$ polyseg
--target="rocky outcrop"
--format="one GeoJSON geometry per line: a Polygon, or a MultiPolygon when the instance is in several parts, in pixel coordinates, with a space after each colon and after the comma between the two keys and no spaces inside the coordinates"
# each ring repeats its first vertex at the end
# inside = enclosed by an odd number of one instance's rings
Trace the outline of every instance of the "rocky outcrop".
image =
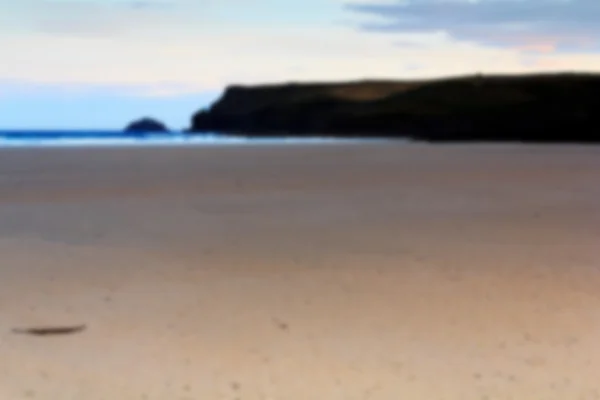
{"type": "Polygon", "coordinates": [[[333,136],[394,137],[433,141],[457,140],[600,142],[600,75],[586,74],[556,74],[551,75],[495,76],[475,76],[438,80],[409,82],[397,81],[370,81],[322,84],[289,84],[242,87],[232,85],[208,110],[201,110],[193,116],[190,132],[208,131],[261,136],[281,135],[296,136],[328,135],[333,136]]]}
{"type": "Polygon", "coordinates": [[[168,132],[169,130],[166,125],[159,121],[151,118],[146,117],[132,122],[125,128],[126,132],[138,133],[151,132],[168,132]]]}

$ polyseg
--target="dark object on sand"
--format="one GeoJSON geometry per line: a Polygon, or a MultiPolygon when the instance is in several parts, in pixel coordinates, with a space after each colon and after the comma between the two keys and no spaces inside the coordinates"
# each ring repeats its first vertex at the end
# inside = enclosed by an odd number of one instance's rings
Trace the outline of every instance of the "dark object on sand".
{"type": "Polygon", "coordinates": [[[24,334],[36,336],[64,335],[68,334],[72,334],[81,332],[86,329],[86,325],[75,325],[73,326],[43,326],[39,327],[19,328],[14,328],[11,332],[18,334],[24,334]]]}
{"type": "Polygon", "coordinates": [[[125,128],[125,132],[136,132],[140,133],[149,132],[168,132],[169,130],[166,125],[159,121],[151,118],[146,117],[132,122],[125,128]]]}

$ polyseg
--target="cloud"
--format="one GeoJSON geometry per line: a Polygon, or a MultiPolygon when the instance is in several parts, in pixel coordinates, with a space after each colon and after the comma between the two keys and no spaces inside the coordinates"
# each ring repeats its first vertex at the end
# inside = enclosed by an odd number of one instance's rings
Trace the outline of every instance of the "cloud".
{"type": "Polygon", "coordinates": [[[344,11],[339,0],[305,0],[301,2],[290,2],[286,0],[97,0],[21,0],[17,3],[12,0],[0,0],[0,31],[8,21],[17,21],[28,26],[26,30],[62,36],[89,36],[114,37],[146,35],[154,30],[161,34],[186,31],[195,31],[226,27],[232,29],[251,26],[258,27],[268,26],[284,29],[290,26],[322,26],[332,24],[344,11]],[[14,3],[3,6],[3,2],[9,1],[14,3]]]}
{"type": "Polygon", "coordinates": [[[39,5],[60,6],[65,5],[72,6],[95,7],[99,6],[110,7],[161,7],[159,8],[174,6],[182,2],[180,0],[24,0],[26,1],[35,2],[39,5]]]}
{"type": "Polygon", "coordinates": [[[17,3],[3,5],[0,0],[0,23],[11,20],[14,26],[16,20],[26,31],[63,36],[120,36],[145,31],[149,31],[166,23],[172,24],[178,16],[186,14],[185,9],[190,4],[188,0],[21,0],[17,3]]]}
{"type": "MultiPolygon", "coordinates": [[[[0,79],[36,84],[126,86],[141,88],[145,94],[156,96],[218,90],[231,83],[247,83],[384,78],[408,79],[475,73],[507,73],[557,69],[582,70],[600,69],[600,56],[581,52],[567,55],[553,53],[554,42],[542,33],[529,31],[527,35],[502,35],[504,46],[492,47],[486,44],[499,33],[490,31],[478,41],[456,40],[456,31],[436,29],[439,25],[403,29],[396,35],[377,35],[354,29],[352,25],[323,24],[324,18],[313,24],[293,10],[292,15],[281,15],[281,21],[297,21],[288,25],[260,23],[260,18],[279,18],[279,14],[266,17],[261,13],[273,0],[253,0],[260,11],[243,20],[240,10],[234,11],[233,6],[238,1],[248,11],[250,1],[234,0],[212,0],[160,0],[169,6],[159,6],[141,11],[130,6],[134,1],[101,0],[55,0],[51,3],[40,0],[20,0],[16,5],[39,23],[44,15],[52,18],[45,20],[44,30],[25,30],[8,35],[0,33],[0,48],[7,49],[0,64],[0,79]],[[49,8],[33,8],[34,4],[45,4],[49,8]],[[526,58],[523,54],[537,54],[537,58],[526,58]],[[22,4],[30,6],[26,11],[22,4]],[[221,19],[210,16],[221,15],[221,19]]],[[[337,10],[342,10],[341,0],[330,0],[337,10]]],[[[0,14],[0,31],[3,26],[2,16],[9,15],[8,11],[0,14]]],[[[315,5],[326,0],[305,0],[315,5]]],[[[394,5],[393,13],[398,14],[398,5],[394,5]]],[[[434,4],[423,0],[417,4],[434,4]]]]}
{"type": "Polygon", "coordinates": [[[219,30],[185,34],[176,37],[162,34],[148,40],[125,36],[119,38],[55,36],[42,34],[15,36],[0,36],[0,48],[28,49],[9,53],[0,64],[0,78],[44,84],[48,83],[114,85],[141,85],[155,88],[160,92],[194,88],[198,91],[219,89],[229,83],[251,83],[284,81],[335,80],[370,78],[405,78],[470,73],[474,71],[518,71],[521,66],[518,52],[510,50],[492,50],[472,45],[448,41],[442,37],[420,38],[428,46],[405,48],[398,47],[388,36],[368,35],[348,28],[336,27],[312,29],[292,28],[282,29],[266,26],[262,28],[219,30]]]}
{"type": "Polygon", "coordinates": [[[68,98],[89,97],[93,95],[110,95],[128,97],[154,98],[159,97],[163,98],[189,96],[208,93],[216,96],[219,90],[207,90],[194,84],[174,83],[138,83],[134,84],[128,83],[115,84],[109,83],[77,82],[40,82],[25,80],[18,80],[0,79],[0,100],[26,98],[33,96],[40,98],[46,96],[57,99],[68,98]]]}
{"type": "Polygon", "coordinates": [[[487,46],[516,48],[523,51],[548,53],[556,51],[595,51],[600,33],[600,1],[596,0],[410,0],[402,2],[355,2],[345,5],[350,11],[366,16],[377,17],[376,21],[363,23],[362,28],[369,31],[399,33],[445,32],[457,40],[472,42],[487,46]]]}

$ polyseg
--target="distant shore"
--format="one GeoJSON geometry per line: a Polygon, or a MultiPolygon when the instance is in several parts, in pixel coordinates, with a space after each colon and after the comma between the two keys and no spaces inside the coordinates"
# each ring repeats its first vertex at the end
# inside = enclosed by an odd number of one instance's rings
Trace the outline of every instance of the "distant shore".
{"type": "Polygon", "coordinates": [[[207,109],[198,111],[193,117],[189,130],[191,134],[208,131],[240,134],[253,137],[329,135],[343,137],[371,137],[408,138],[425,141],[486,141],[600,143],[600,97],[600,74],[562,73],[564,74],[488,76],[481,75],[422,81],[365,81],[322,83],[298,83],[228,87],[221,98],[207,109]]]}

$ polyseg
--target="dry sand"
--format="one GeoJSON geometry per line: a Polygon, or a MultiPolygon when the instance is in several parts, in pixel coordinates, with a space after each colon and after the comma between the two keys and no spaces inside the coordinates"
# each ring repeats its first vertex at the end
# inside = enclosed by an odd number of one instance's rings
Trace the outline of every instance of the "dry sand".
{"type": "Polygon", "coordinates": [[[87,400],[269,400],[381,400],[588,400],[600,398],[600,148],[553,146],[371,145],[271,146],[187,148],[17,149],[0,150],[0,399],[87,400]],[[70,325],[87,324],[87,330],[70,336],[40,337],[12,334],[11,329],[38,325],[70,325]]]}

